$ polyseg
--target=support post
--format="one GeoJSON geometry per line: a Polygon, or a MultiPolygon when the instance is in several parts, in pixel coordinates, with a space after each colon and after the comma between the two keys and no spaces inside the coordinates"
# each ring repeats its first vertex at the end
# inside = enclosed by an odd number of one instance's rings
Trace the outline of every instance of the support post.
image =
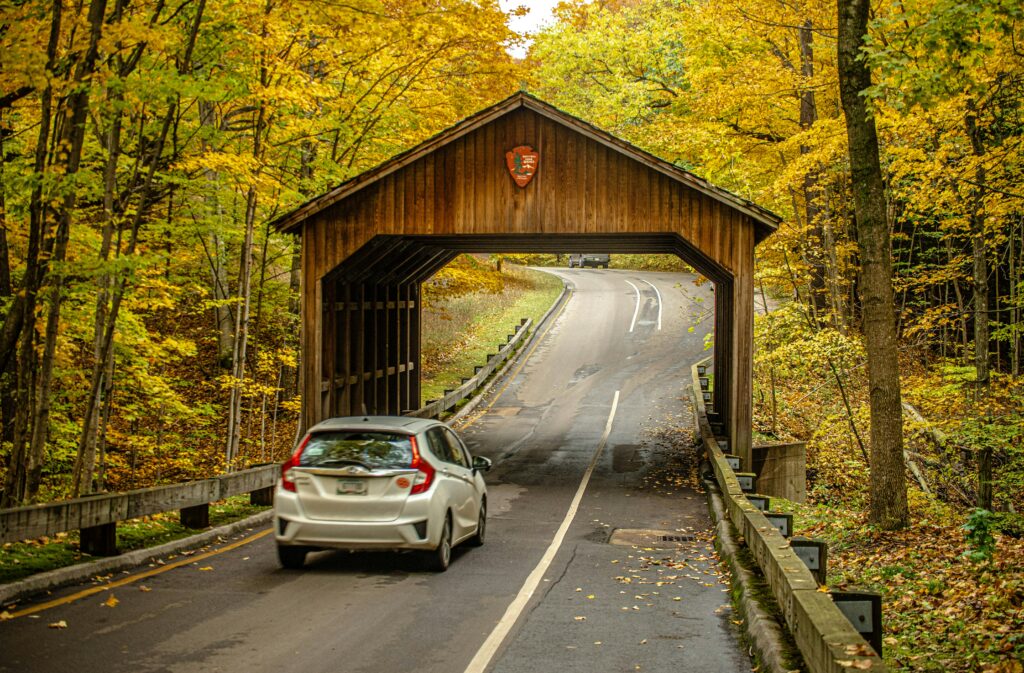
{"type": "Polygon", "coordinates": [[[116,545],[116,523],[110,523],[80,529],[80,538],[79,547],[81,552],[94,556],[114,556],[119,554],[116,545]]]}
{"type": "Polygon", "coordinates": [[[182,508],[179,515],[181,524],[186,527],[192,529],[203,529],[209,527],[209,503],[182,508]]]}

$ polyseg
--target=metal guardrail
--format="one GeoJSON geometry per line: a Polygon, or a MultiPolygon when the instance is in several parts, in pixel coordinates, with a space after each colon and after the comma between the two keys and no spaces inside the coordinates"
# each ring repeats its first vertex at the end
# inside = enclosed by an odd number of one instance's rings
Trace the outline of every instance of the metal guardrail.
{"type": "Polygon", "coordinates": [[[277,463],[248,469],[213,478],[178,484],[141,489],[118,493],[92,495],[64,501],[0,510],[0,543],[29,539],[71,530],[93,528],[147,515],[199,506],[231,496],[273,487],[280,469],[277,463]]]}
{"type": "Polygon", "coordinates": [[[473,377],[467,379],[456,389],[449,391],[440,399],[432,401],[419,409],[405,415],[422,418],[437,418],[442,414],[452,409],[482,386],[489,376],[519,348],[533,323],[531,319],[525,317],[515,329],[515,333],[509,336],[506,344],[500,348],[497,353],[489,357],[485,365],[478,368],[473,377]]]}
{"type": "Polygon", "coordinates": [[[886,673],[889,669],[834,603],[829,594],[821,591],[814,576],[794,551],[790,543],[746,497],[708,422],[697,373],[697,364],[705,364],[706,360],[692,366],[692,383],[700,433],[730,520],[744,539],[778,605],[810,673],[845,673],[856,670],[886,673]]]}

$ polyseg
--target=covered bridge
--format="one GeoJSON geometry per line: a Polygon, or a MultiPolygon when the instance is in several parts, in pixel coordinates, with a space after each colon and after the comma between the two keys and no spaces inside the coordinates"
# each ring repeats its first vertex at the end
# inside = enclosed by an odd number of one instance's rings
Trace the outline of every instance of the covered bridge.
{"type": "Polygon", "coordinates": [[[754,247],[777,227],[778,217],[760,207],[598,129],[522,91],[470,117],[412,149],[310,201],[274,222],[280,230],[301,235],[302,391],[304,428],[330,416],[367,413],[398,414],[421,407],[419,376],[420,348],[420,285],[460,252],[565,252],[587,250],[614,253],[674,253],[712,281],[715,289],[714,402],[737,453],[748,458],[751,445],[754,247]]]}

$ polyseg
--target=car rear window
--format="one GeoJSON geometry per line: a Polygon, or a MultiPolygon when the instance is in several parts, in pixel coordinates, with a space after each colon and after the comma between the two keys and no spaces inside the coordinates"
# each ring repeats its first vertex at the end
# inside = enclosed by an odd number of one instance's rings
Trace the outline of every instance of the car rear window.
{"type": "Polygon", "coordinates": [[[348,431],[318,432],[311,436],[300,457],[299,465],[306,467],[330,467],[357,464],[372,468],[409,468],[413,460],[413,452],[409,435],[384,432],[348,431]]]}

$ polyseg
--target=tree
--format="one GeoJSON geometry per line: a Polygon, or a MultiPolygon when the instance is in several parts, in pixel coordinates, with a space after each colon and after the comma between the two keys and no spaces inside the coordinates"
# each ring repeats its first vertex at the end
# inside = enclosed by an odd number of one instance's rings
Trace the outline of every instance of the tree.
{"type": "Polygon", "coordinates": [[[891,280],[892,276],[891,247],[884,184],[879,155],[878,138],[873,114],[867,103],[865,92],[871,85],[871,73],[862,51],[870,6],[869,0],[838,0],[838,69],[840,93],[846,121],[852,188],[861,266],[861,292],[870,394],[871,429],[871,496],[869,520],[886,529],[904,528],[909,524],[903,445],[902,414],[894,296],[891,280]]]}

